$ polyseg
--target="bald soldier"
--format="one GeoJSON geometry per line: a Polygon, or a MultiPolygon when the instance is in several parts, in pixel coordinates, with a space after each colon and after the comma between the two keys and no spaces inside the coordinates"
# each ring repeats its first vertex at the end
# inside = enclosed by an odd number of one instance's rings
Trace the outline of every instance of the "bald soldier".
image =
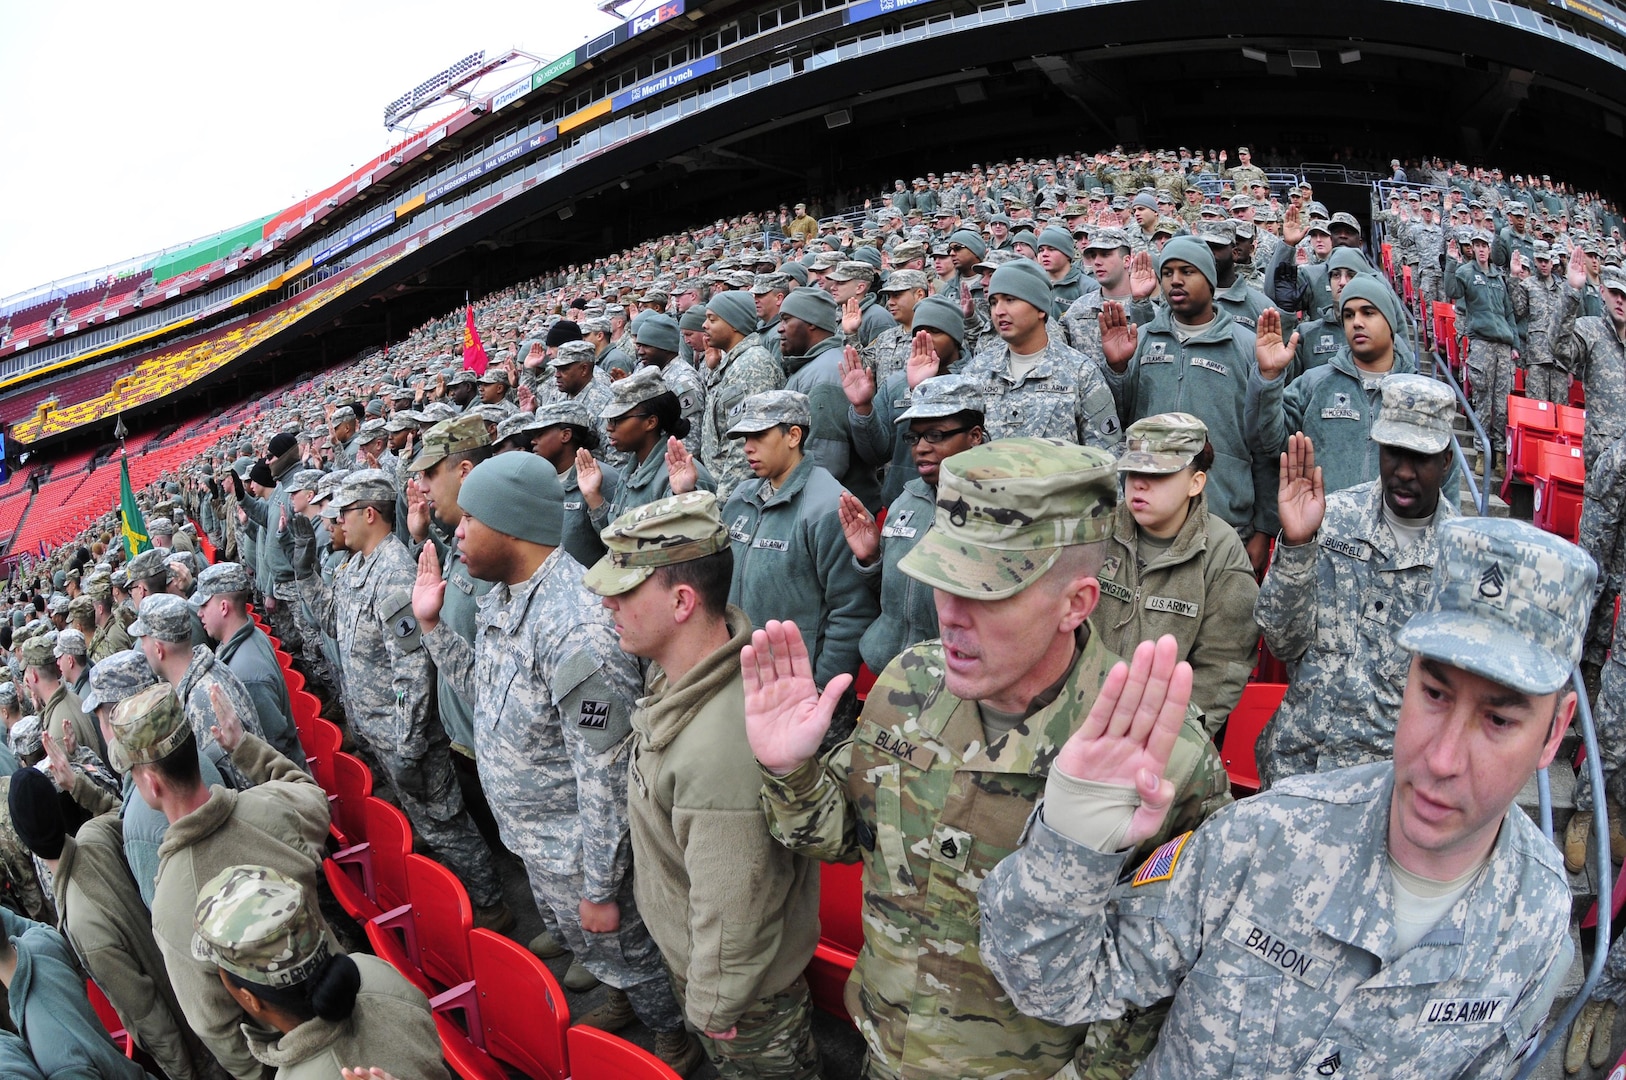
{"type": "Polygon", "coordinates": [[[1141,645],[1132,668],[1114,670],[1081,732],[1060,750],[1047,784],[1046,801],[1021,850],[993,871],[980,889],[983,958],[1022,1010],[1063,1024],[1090,1021],[1174,997],[1167,1023],[1138,1077],[1189,1080],[1230,1076],[1342,1075],[1423,1078],[1500,1076],[1510,1071],[1537,1035],[1573,955],[1568,933],[1571,901],[1559,854],[1514,801],[1522,785],[1555,757],[1577,702],[1566,686],[1578,657],[1595,566],[1576,546],[1522,522],[1485,518],[1453,522],[1443,529],[1433,599],[1398,635],[1412,656],[1392,760],[1291,779],[1171,839],[1146,860],[1127,849],[1162,824],[1172,792],[1164,764],[1185,710],[1191,672],[1176,662],[1172,639],[1141,645]],[[1118,801],[1110,813],[1078,800],[1078,790],[1118,801]]]}
{"type": "MultiPolygon", "coordinates": [[[[820,760],[813,758],[850,678],[838,675],[819,694],[802,632],[793,623],[769,622],[742,652],[747,735],[762,772],[763,798],[775,837],[793,850],[821,860],[864,863],[864,942],[845,999],[867,1043],[869,1080],[983,1076],[1046,1080],[1077,1059],[1087,1076],[1127,1076],[1155,1039],[1162,1013],[1155,1009],[1104,1029],[1053,1024],[1019,1013],[978,957],[977,882],[1018,845],[1056,750],[1078,729],[1116,658],[1103,647],[1088,621],[1100,595],[1099,572],[1117,498],[1114,458],[1104,451],[1058,440],[1019,438],[973,448],[942,461],[932,528],[899,563],[901,571],[934,590],[941,640],[907,647],[883,672],[870,693],[855,733],[820,760]]],[[[1149,848],[1230,800],[1223,771],[1198,714],[1191,712],[1173,740],[1175,811],[1162,831],[1141,836],[1149,848]]]]}

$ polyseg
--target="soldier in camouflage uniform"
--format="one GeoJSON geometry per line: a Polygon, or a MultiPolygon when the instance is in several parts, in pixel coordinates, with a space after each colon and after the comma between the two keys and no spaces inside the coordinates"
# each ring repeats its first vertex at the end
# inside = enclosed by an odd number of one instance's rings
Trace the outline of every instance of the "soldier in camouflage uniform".
{"type": "Polygon", "coordinates": [[[879,288],[880,295],[894,321],[859,350],[865,364],[873,374],[875,383],[878,387],[894,374],[903,372],[911,351],[914,333],[912,325],[915,305],[930,295],[930,288],[925,272],[918,270],[894,270],[879,288]]]}
{"type": "Polygon", "coordinates": [[[1515,314],[1527,328],[1521,358],[1526,369],[1525,397],[1567,405],[1570,400],[1570,375],[1559,363],[1553,349],[1553,333],[1559,303],[1563,295],[1564,283],[1553,271],[1553,257],[1547,241],[1537,240],[1532,245],[1533,274],[1521,255],[1519,268],[1511,273],[1509,285],[1515,314]]]}
{"type": "Polygon", "coordinates": [[[981,888],[982,956],[1020,1009],[1058,1023],[1088,1022],[1173,996],[1172,1010],[1140,1077],[1197,1080],[1227,1076],[1349,1075],[1419,1078],[1501,1076],[1536,1037],[1570,964],[1570,896],[1557,854],[1514,801],[1521,786],[1554,758],[1576,702],[1564,685],[1580,650],[1581,612],[1595,569],[1579,548],[1522,522],[1489,518],[1452,522],[1443,529],[1433,600],[1402,630],[1401,645],[1415,654],[1392,760],[1300,778],[1222,811],[1193,833],[1177,836],[1145,861],[1123,850],[1161,820],[1168,783],[1156,781],[1186,698],[1172,648],[1140,660],[1076,740],[1105,728],[1096,747],[1064,746],[1051,772],[1044,809],[1019,853],[996,867],[981,888]],[[1117,815],[1079,801],[1079,789],[1128,803],[1117,815]]]}
{"type": "Polygon", "coordinates": [[[339,643],[349,725],[399,800],[418,838],[466,884],[478,924],[504,929],[511,922],[489,848],[468,813],[452,769],[448,737],[430,702],[432,665],[410,608],[415,561],[393,531],[395,486],[381,470],[367,469],[350,473],[322,513],[343,522],[352,555],[328,586],[314,572],[314,538],[307,519],[298,518],[304,529],[292,528],[291,556],[303,595],[339,643]]]}
{"type": "Polygon", "coordinates": [[[635,329],[637,359],[640,364],[657,369],[665,386],[678,398],[680,414],[689,421],[690,431],[682,440],[691,455],[698,457],[701,453],[701,432],[704,415],[705,393],[704,380],[691,364],[679,357],[680,336],[677,321],[663,314],[646,313],[638,319],[635,329]]]}
{"type": "Polygon", "coordinates": [[[473,646],[439,620],[444,584],[432,552],[420,556],[412,604],[427,650],[455,689],[474,705],[474,746],[480,776],[505,847],[523,859],[537,907],[549,911],[575,959],[614,990],[605,1005],[577,1021],[612,1031],[637,1017],[657,1033],[657,1051],[668,1063],[697,1062],[700,1050],[687,1036],[660,957],[634,902],[625,810],[631,711],[641,683],[637,664],[619,649],[609,617],[582,584],[583,568],[561,546],[564,492],[552,467],[536,454],[508,453],[484,461],[465,477],[457,500],[463,512],[458,539],[471,576],[497,582],[480,601],[473,646]]]}
{"type": "Polygon", "coordinates": [[[816,1080],[821,1062],[811,1032],[811,998],[803,973],[817,945],[819,876],[815,864],[774,842],[760,809],[758,780],[744,735],[740,650],[750,642],[751,624],[744,612],[726,604],[732,555],[714,495],[698,491],[646,504],[618,518],[603,534],[609,551],[584,580],[613,614],[624,651],[653,661],[635,714],[628,811],[635,862],[635,892],[664,957],[686,1016],[720,1075],[728,1080],[816,1080]]]}
{"type": "Polygon", "coordinates": [[[1254,611],[1269,650],[1289,665],[1289,684],[1283,702],[1261,736],[1256,750],[1261,779],[1267,787],[1288,776],[1383,760],[1389,755],[1411,658],[1394,641],[1405,621],[1426,604],[1433,586],[1431,574],[1440,559],[1438,532],[1457,512],[1439,493],[1449,463],[1455,400],[1442,385],[1421,375],[1398,375],[1383,380],[1383,403],[1370,435],[1380,448],[1379,479],[1327,495],[1311,441],[1301,434],[1293,436],[1286,451],[1279,502],[1283,530],[1254,611]]]}
{"type": "Polygon", "coordinates": [[[132,642],[123,624],[116,616],[113,605],[111,580],[108,576],[98,575],[87,579],[85,588],[96,609],[97,629],[88,644],[89,661],[94,664],[117,652],[132,648],[132,642]]]}
{"type": "MultiPolygon", "coordinates": [[[[1078,1058],[1085,1076],[1126,1077],[1155,1039],[1162,1014],[1157,1008],[1119,1022],[1087,1042],[1084,1025],[1059,1026],[1020,1014],[979,961],[976,889],[991,868],[1017,847],[1058,749],[1078,728],[1116,661],[1087,627],[1103,542],[1111,529],[1116,492],[1112,457],[1097,449],[1052,440],[1014,439],[964,451],[942,463],[933,528],[901,562],[901,570],[936,589],[943,640],[910,647],[887,667],[869,694],[857,733],[821,760],[812,759],[847,682],[839,678],[817,696],[802,635],[793,624],[771,622],[743,653],[748,737],[763,772],[763,796],[775,836],[792,849],[827,861],[864,862],[865,941],[845,997],[870,1050],[865,1074],[873,1080],[983,1076],[1047,1079],[1078,1058]]],[[[1200,821],[1229,798],[1224,771],[1194,711],[1172,738],[1172,819],[1148,844],[1200,821]]]]}
{"type": "Polygon", "coordinates": [[[762,392],[782,388],[786,382],[782,367],[759,344],[754,333],[757,317],[750,293],[732,292],[720,293],[707,302],[705,330],[711,349],[720,354],[716,365],[709,372],[701,434],[702,440],[701,460],[716,481],[718,498],[725,501],[736,485],[753,477],[741,445],[727,434],[747,398],[762,392]]]}
{"type": "Polygon", "coordinates": [[[342,1065],[364,1075],[369,1067],[416,1080],[450,1080],[426,995],[386,962],[370,955],[345,956],[333,950],[313,893],[296,880],[264,865],[235,865],[221,870],[205,883],[195,899],[193,954],[219,969],[229,992],[250,1018],[245,1033],[247,1048],[255,1059],[288,1080],[337,1077],[342,1065]],[[347,993],[338,989],[353,977],[355,989],[347,993]]]}
{"type": "MultiPolygon", "coordinates": [[[[10,777],[20,766],[19,756],[13,751],[8,731],[0,740],[0,791],[0,813],[5,817],[0,822],[0,875],[7,904],[32,918],[44,921],[54,921],[54,910],[43,889],[30,851],[24,847],[9,819],[9,809],[5,801],[8,796],[10,777]]],[[[0,685],[0,712],[9,717],[17,707],[17,692],[15,684],[3,681],[0,685]]]]}
{"type": "Polygon", "coordinates": [[[1042,268],[1030,261],[1020,260],[1002,265],[991,278],[987,292],[994,303],[994,324],[1002,343],[975,354],[962,371],[985,382],[985,426],[990,440],[1014,437],[1052,438],[1092,446],[1115,454],[1123,439],[1118,410],[1101,369],[1065,343],[1059,330],[1052,335],[1048,323],[1052,307],[1050,283],[1042,268]]]}

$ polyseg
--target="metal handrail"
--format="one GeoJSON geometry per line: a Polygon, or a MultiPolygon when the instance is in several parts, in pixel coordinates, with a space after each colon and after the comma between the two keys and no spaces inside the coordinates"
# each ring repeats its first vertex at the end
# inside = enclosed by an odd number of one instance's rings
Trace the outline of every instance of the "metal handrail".
{"type": "MultiPolygon", "coordinates": [[[[1514,1080],[1527,1080],[1540,1065],[1557,1040],[1564,1036],[1597,985],[1609,953],[1613,897],[1613,870],[1608,839],[1607,800],[1604,795],[1604,782],[1594,723],[1580,668],[1573,668],[1570,681],[1577,695],[1577,714],[1586,751],[1586,766],[1594,794],[1593,835],[1598,877],[1596,898],[1597,914],[1594,953],[1582,986],[1556,1021],[1524,1060],[1514,1080]]],[[[1545,769],[1539,776],[1545,779],[1545,769]]]]}
{"type": "Polygon", "coordinates": [[[1480,516],[1488,516],[1489,508],[1491,461],[1491,445],[1487,435],[1469,401],[1450,371],[1448,361],[1436,350],[1431,355],[1435,377],[1447,383],[1455,395],[1473,429],[1476,445],[1480,448],[1483,473],[1483,489],[1476,483],[1460,444],[1455,438],[1451,439],[1454,454],[1480,516]]]}

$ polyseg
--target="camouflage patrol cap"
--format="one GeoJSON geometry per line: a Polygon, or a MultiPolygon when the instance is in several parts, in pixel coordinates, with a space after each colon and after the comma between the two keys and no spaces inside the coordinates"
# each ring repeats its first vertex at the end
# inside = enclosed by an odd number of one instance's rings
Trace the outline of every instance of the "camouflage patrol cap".
{"type": "Polygon", "coordinates": [[[1051,568],[1063,547],[1100,541],[1111,534],[1118,493],[1113,458],[1103,450],[1053,439],[1012,438],[976,447],[946,459],[940,467],[934,525],[898,564],[905,574],[934,588],[969,599],[1001,600],[1022,591],[1051,568]]]}
{"type": "Polygon", "coordinates": [[[175,531],[174,522],[169,517],[160,516],[153,519],[148,524],[148,536],[173,536],[175,531]]]}
{"type": "Polygon", "coordinates": [[[340,509],[360,503],[381,503],[394,504],[396,497],[395,484],[382,469],[359,469],[349,473],[336,490],[330,506],[340,509]]]}
{"type": "Polygon", "coordinates": [[[925,273],[921,270],[909,269],[901,269],[892,271],[878,291],[882,294],[900,292],[914,289],[918,289],[930,291],[930,286],[925,273]]]}
{"type": "Polygon", "coordinates": [[[549,361],[549,366],[556,369],[578,363],[585,362],[591,363],[596,355],[596,351],[592,343],[582,340],[577,340],[564,343],[560,345],[553,359],[549,361]]]}
{"type": "Polygon", "coordinates": [[[776,291],[787,293],[796,286],[794,282],[787,273],[756,274],[750,292],[754,295],[764,295],[769,292],[776,291]]]}
{"type": "Polygon", "coordinates": [[[243,865],[226,868],[202,886],[195,905],[192,959],[213,965],[254,985],[275,987],[297,986],[309,980],[329,957],[330,948],[318,909],[300,884],[265,866],[243,865]]]}
{"type": "Polygon", "coordinates": [[[1577,546],[1520,520],[1493,518],[1463,518],[1439,526],[1440,558],[1433,571],[1433,591],[1426,608],[1411,617],[1395,638],[1403,648],[1528,694],[1548,694],[1563,688],[1580,656],[1598,570],[1592,558],[1577,546]]]}
{"type": "Polygon", "coordinates": [[[1551,245],[1545,240],[1535,240],[1532,244],[1532,259],[1552,260],[1553,256],[1551,245]]]}
{"type": "Polygon", "coordinates": [[[206,567],[198,577],[194,593],[189,603],[193,610],[201,610],[214,596],[244,594],[251,591],[252,581],[245,567],[237,562],[221,562],[206,567]]]}
{"type": "Polygon", "coordinates": [[[844,261],[841,252],[828,250],[818,254],[811,265],[811,269],[818,271],[830,271],[844,261]]]}
{"type": "Polygon", "coordinates": [[[900,424],[916,420],[937,419],[953,416],[966,411],[983,412],[985,407],[984,396],[985,383],[979,378],[958,373],[927,378],[911,391],[909,406],[893,420],[900,424]]]}
{"type": "Polygon", "coordinates": [[[477,383],[478,377],[472,369],[461,368],[446,379],[447,386],[472,385],[477,383]]]}
{"type": "Polygon", "coordinates": [[[92,596],[87,593],[75,598],[70,604],[68,610],[68,619],[81,622],[94,619],[94,602],[92,596]]]}
{"type": "Polygon", "coordinates": [[[599,534],[608,552],[588,571],[583,580],[587,588],[601,596],[621,595],[637,587],[659,567],[695,560],[729,548],[729,536],[721,522],[715,494],[703,490],[661,499],[626,512],[599,534]]]}
{"type": "Polygon", "coordinates": [[[511,384],[507,369],[491,365],[485,373],[478,378],[478,383],[484,385],[500,385],[508,388],[511,384]]]}
{"type": "Polygon", "coordinates": [[[58,658],[66,656],[77,656],[84,659],[88,653],[86,639],[81,631],[72,628],[62,631],[58,634],[53,649],[53,657],[58,658]]]}
{"type": "Polygon", "coordinates": [[[1358,234],[1362,233],[1362,228],[1359,221],[1351,214],[1344,212],[1339,212],[1332,215],[1330,221],[1330,225],[1341,225],[1352,229],[1358,234]]]}
{"type": "Polygon", "coordinates": [[[868,261],[853,260],[840,262],[827,273],[827,279],[833,281],[847,281],[854,280],[873,283],[876,277],[876,267],[872,266],[868,261]]]}
{"type": "Polygon", "coordinates": [[[492,445],[498,445],[517,435],[531,435],[545,428],[534,414],[517,411],[507,417],[499,424],[492,445]]]}
{"type": "Polygon", "coordinates": [[[296,471],[291,478],[288,487],[288,491],[316,491],[324,474],[320,469],[302,469],[296,471]]]}
{"type": "Polygon", "coordinates": [[[1456,408],[1455,396],[1445,385],[1431,378],[1415,374],[1397,373],[1386,376],[1380,384],[1381,400],[1380,410],[1371,430],[1371,440],[1382,445],[1397,447],[1428,455],[1440,453],[1450,445],[1456,408]]]}
{"type": "Polygon", "coordinates": [[[324,474],[311,500],[313,504],[330,499],[350,470],[336,470],[336,471],[324,474]]]}
{"type": "Polygon", "coordinates": [[[796,391],[782,389],[768,391],[751,396],[743,402],[736,420],[726,432],[729,438],[741,438],[767,431],[781,424],[792,424],[800,427],[805,434],[811,428],[811,410],[808,396],[796,391]]]}
{"type": "Polygon", "coordinates": [[[607,420],[621,417],[630,413],[640,405],[668,391],[659,369],[649,364],[639,368],[625,378],[615,382],[611,387],[612,398],[601,411],[601,418],[607,420]]]}
{"type": "Polygon", "coordinates": [[[41,667],[49,669],[54,668],[55,655],[52,641],[43,634],[34,634],[27,639],[19,651],[19,660],[24,667],[41,667]]]}
{"type": "Polygon", "coordinates": [[[139,616],[127,629],[132,638],[150,636],[160,641],[177,642],[191,640],[191,609],[187,600],[169,593],[158,593],[147,597],[140,603],[139,616]]]}
{"type": "Polygon", "coordinates": [[[159,683],[119,702],[109,725],[112,737],[108,743],[109,764],[120,773],[128,773],[132,766],[159,761],[185,743],[192,731],[180,702],[167,683],[159,683]]]}
{"type": "Polygon", "coordinates": [[[478,414],[470,413],[436,423],[424,433],[419,451],[406,467],[408,472],[423,472],[450,455],[489,445],[491,440],[484,421],[478,414]]]}
{"type": "Polygon", "coordinates": [[[362,446],[383,438],[387,435],[385,423],[382,419],[369,419],[359,427],[356,435],[357,445],[362,446]]]}
{"type": "Polygon", "coordinates": [[[1121,248],[1128,249],[1130,245],[1127,234],[1123,229],[1116,227],[1105,227],[1092,230],[1089,239],[1083,246],[1081,250],[1087,252],[1094,250],[1112,251],[1121,248]]]}
{"type": "Polygon", "coordinates": [[[11,681],[0,683],[0,705],[8,708],[15,707],[19,701],[17,687],[11,681]]]}
{"type": "Polygon", "coordinates": [[[1192,464],[1207,442],[1208,435],[1206,425],[1198,417],[1182,412],[1171,412],[1142,418],[1125,429],[1125,452],[1119,457],[1116,467],[1119,473],[1168,474],[1179,472],[1192,464]]]}
{"type": "Polygon", "coordinates": [[[579,321],[579,329],[583,334],[596,333],[609,333],[613,330],[607,316],[592,316],[579,321]]]}
{"type": "Polygon", "coordinates": [[[1600,285],[1602,289],[1623,293],[1626,293],[1626,273],[1622,273],[1618,267],[1608,267],[1600,272],[1600,285]]]}
{"type": "Polygon", "coordinates": [[[1223,247],[1234,243],[1236,238],[1236,228],[1233,222],[1227,219],[1218,220],[1204,220],[1199,223],[1197,230],[1197,235],[1210,245],[1223,247]]]}
{"type": "Polygon", "coordinates": [[[167,569],[164,564],[165,552],[155,548],[151,548],[138,554],[124,566],[129,581],[141,581],[153,578],[163,578],[167,580],[167,569]]]}
{"type": "Polygon", "coordinates": [[[111,598],[111,589],[116,588],[127,591],[129,587],[129,575],[128,564],[119,567],[111,572],[108,579],[109,585],[109,598],[111,598]]]}
{"type": "Polygon", "coordinates": [[[66,615],[71,601],[65,594],[58,593],[52,595],[47,604],[47,613],[51,615],[66,615]]]}
{"type": "Polygon", "coordinates": [[[393,414],[385,423],[386,432],[392,434],[412,430],[421,422],[421,414],[411,410],[400,410],[393,414]]]}
{"type": "Polygon", "coordinates": [[[427,404],[420,414],[421,418],[420,423],[428,423],[433,424],[445,420],[454,418],[460,414],[458,409],[450,402],[438,401],[427,404]]]}
{"type": "Polygon", "coordinates": [[[89,673],[89,686],[81,701],[81,709],[91,715],[101,705],[118,703],[158,683],[158,679],[151,669],[143,653],[136,648],[113,653],[93,665],[89,673]]]}
{"type": "Polygon", "coordinates": [[[555,401],[537,408],[535,415],[536,422],[542,429],[562,425],[570,425],[593,431],[597,429],[597,422],[579,401],[555,401]]]}
{"type": "Polygon", "coordinates": [[[43,753],[43,727],[41,719],[36,715],[28,715],[19,720],[10,730],[9,739],[13,752],[20,756],[30,756],[43,753]]]}
{"type": "Polygon", "coordinates": [[[924,258],[927,254],[926,244],[912,240],[899,243],[891,251],[891,261],[895,267],[915,259],[924,258]]]}

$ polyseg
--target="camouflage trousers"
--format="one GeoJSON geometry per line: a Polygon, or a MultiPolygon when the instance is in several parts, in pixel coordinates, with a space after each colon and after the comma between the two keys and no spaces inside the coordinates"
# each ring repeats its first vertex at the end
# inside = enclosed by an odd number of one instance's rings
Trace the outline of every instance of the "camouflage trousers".
{"type": "Polygon", "coordinates": [[[1512,391],[1514,378],[1511,345],[1480,339],[1470,339],[1467,365],[1470,373],[1473,407],[1490,440],[1493,450],[1499,454],[1504,453],[1507,419],[1507,397],[1512,391]]]}
{"type": "Polygon", "coordinates": [[[574,958],[603,983],[624,991],[638,1019],[655,1032],[674,1032],[684,1028],[682,1012],[674,997],[663,960],[637,908],[633,893],[631,872],[623,879],[616,900],[620,910],[619,929],[608,933],[590,933],[581,926],[579,905],[584,896],[584,879],[579,872],[565,876],[549,870],[538,860],[519,853],[524,861],[533,896],[550,933],[574,954],[574,958]]]}
{"type": "MultiPolygon", "coordinates": [[[[812,1003],[806,979],[798,975],[796,981],[779,993],[758,1000],[737,1019],[735,1039],[714,1040],[699,1032],[702,1047],[722,1080],[817,1080],[821,1075],[821,1059],[812,1035],[812,1003]]],[[[686,981],[674,971],[671,978],[674,994],[681,1009],[685,1003],[686,981]]]]}
{"type": "MultiPolygon", "coordinates": [[[[1592,703],[1594,723],[1596,727],[1601,769],[1604,777],[1605,790],[1611,803],[1611,814],[1618,807],[1626,806],[1626,744],[1626,657],[1611,657],[1602,664],[1601,688],[1598,699],[1592,703]]],[[[1589,769],[1584,765],[1579,771],[1575,792],[1576,813],[1590,813],[1595,805],[1595,794],[1592,788],[1589,769]]]]}
{"type": "Polygon", "coordinates": [[[1567,405],[1570,400],[1571,377],[1564,369],[1552,363],[1532,363],[1526,368],[1525,397],[1532,400],[1538,400],[1567,405]]]}
{"type": "Polygon", "coordinates": [[[368,743],[368,758],[386,779],[413,828],[414,834],[428,852],[461,879],[475,908],[493,907],[502,902],[502,890],[490,849],[467,810],[449,757],[450,751],[444,736],[431,742],[428,752],[418,759],[400,755],[382,741],[368,738],[365,732],[353,729],[354,735],[368,743]]]}
{"type": "Polygon", "coordinates": [[[273,634],[280,640],[282,650],[291,657],[301,655],[301,637],[296,610],[299,604],[297,596],[293,599],[271,596],[267,605],[266,617],[273,634]]]}
{"type": "Polygon", "coordinates": [[[1431,311],[1426,305],[1443,300],[1442,283],[1442,272],[1438,269],[1419,268],[1414,270],[1414,284],[1425,305],[1423,310],[1425,319],[1431,322],[1432,318],[1431,311]]]}
{"type": "Polygon", "coordinates": [[[12,824],[9,809],[9,794],[10,776],[0,777],[0,880],[0,884],[7,906],[34,920],[56,925],[56,915],[37,874],[34,858],[22,843],[12,824]]]}

